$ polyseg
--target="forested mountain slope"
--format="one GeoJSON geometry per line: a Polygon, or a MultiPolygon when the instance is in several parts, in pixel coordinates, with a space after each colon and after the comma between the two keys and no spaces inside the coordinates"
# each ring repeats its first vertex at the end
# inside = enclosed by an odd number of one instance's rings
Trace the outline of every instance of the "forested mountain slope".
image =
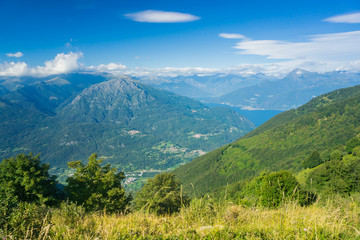
{"type": "MultiPolygon", "coordinates": [[[[167,169],[189,161],[195,157],[222,145],[230,142],[254,128],[253,124],[241,115],[227,108],[209,108],[197,101],[142,84],[129,77],[115,77],[110,75],[72,74],[56,76],[46,79],[32,79],[32,81],[12,89],[6,94],[0,96],[0,158],[10,157],[22,152],[28,152],[41,153],[42,160],[49,163],[54,167],[64,167],[68,161],[86,159],[91,153],[95,152],[123,171],[129,171],[139,169],[167,169]]],[[[22,80],[11,79],[19,84],[22,80]]]]}
{"type": "Polygon", "coordinates": [[[360,132],[360,86],[350,88],[342,89],[320,96],[299,108],[279,114],[261,126],[235,142],[227,145],[198,158],[187,164],[175,170],[175,172],[184,184],[186,190],[192,191],[193,184],[196,194],[200,195],[212,191],[218,187],[254,176],[265,170],[276,171],[282,169],[301,171],[303,160],[314,150],[321,151],[344,143],[360,132]]]}

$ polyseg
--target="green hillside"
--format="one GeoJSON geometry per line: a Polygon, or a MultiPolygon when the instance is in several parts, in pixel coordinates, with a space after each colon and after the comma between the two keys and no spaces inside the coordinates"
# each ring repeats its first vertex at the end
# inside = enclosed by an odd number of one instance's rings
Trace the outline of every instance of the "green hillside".
{"type": "Polygon", "coordinates": [[[235,142],[220,148],[196,159],[174,171],[184,184],[186,190],[190,192],[194,188],[196,194],[200,195],[212,191],[218,187],[257,175],[264,170],[277,171],[283,169],[291,170],[297,172],[303,169],[302,162],[314,150],[321,151],[343,144],[360,132],[360,86],[337,90],[318,97],[306,104],[296,109],[279,114],[255,130],[246,135],[235,142]]]}

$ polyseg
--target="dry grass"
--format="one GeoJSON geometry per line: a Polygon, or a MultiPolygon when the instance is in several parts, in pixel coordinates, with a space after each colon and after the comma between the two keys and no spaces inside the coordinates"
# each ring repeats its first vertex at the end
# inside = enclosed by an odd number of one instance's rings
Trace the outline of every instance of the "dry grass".
{"type": "Polygon", "coordinates": [[[59,211],[52,214],[52,224],[44,225],[39,239],[360,239],[360,214],[358,202],[350,200],[330,201],[321,204],[316,203],[308,207],[301,207],[294,203],[289,203],[277,209],[250,208],[231,204],[217,204],[205,199],[198,199],[193,201],[189,207],[183,209],[180,213],[170,216],[158,216],[141,212],[136,212],[125,215],[85,214],[75,221],[59,211]]]}

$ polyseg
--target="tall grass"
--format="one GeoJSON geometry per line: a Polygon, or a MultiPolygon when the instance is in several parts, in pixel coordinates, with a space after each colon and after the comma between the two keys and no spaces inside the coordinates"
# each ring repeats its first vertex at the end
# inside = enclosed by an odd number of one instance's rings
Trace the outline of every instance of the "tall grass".
{"type": "MultiPolygon", "coordinates": [[[[177,214],[160,216],[142,212],[135,212],[124,215],[109,215],[103,212],[99,212],[91,214],[84,214],[81,208],[64,204],[60,209],[51,211],[51,223],[43,225],[38,239],[360,239],[360,219],[359,196],[345,199],[340,197],[333,198],[329,200],[319,202],[307,207],[302,207],[294,202],[285,203],[277,209],[246,207],[227,202],[217,202],[210,198],[194,199],[188,207],[184,208],[177,214]]],[[[29,232],[25,239],[34,239],[29,232]]],[[[12,239],[12,235],[7,235],[6,239],[12,239]]]]}

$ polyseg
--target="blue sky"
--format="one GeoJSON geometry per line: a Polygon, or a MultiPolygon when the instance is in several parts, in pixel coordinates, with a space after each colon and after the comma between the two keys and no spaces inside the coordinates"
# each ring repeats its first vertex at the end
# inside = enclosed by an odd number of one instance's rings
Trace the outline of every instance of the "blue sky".
{"type": "Polygon", "coordinates": [[[59,73],[84,69],[97,71],[106,69],[121,72],[151,72],[162,71],[167,67],[168,71],[181,69],[177,72],[201,71],[221,71],[225,69],[239,69],[251,67],[254,71],[267,71],[287,70],[296,66],[315,71],[324,71],[342,69],[356,71],[360,66],[360,0],[264,1],[232,1],[228,0],[214,1],[179,1],[71,0],[0,0],[0,20],[1,24],[0,45],[0,75],[15,75],[59,73]]]}

